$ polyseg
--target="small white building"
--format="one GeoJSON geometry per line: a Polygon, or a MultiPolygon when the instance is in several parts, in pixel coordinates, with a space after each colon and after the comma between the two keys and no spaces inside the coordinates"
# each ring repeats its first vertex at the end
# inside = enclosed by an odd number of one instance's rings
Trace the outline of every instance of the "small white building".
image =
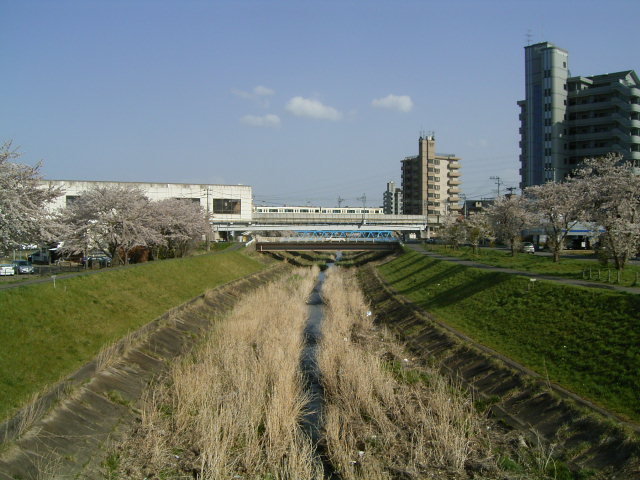
{"type": "Polygon", "coordinates": [[[189,199],[199,202],[204,209],[211,214],[212,223],[245,222],[251,222],[252,216],[252,187],[244,185],[187,184],[183,183],[120,182],[108,181],[47,180],[42,181],[48,186],[60,187],[64,194],[57,198],[51,205],[52,209],[64,208],[85,191],[96,186],[107,186],[130,185],[140,188],[149,199],[156,201],[171,198],[182,199],[189,199]]]}

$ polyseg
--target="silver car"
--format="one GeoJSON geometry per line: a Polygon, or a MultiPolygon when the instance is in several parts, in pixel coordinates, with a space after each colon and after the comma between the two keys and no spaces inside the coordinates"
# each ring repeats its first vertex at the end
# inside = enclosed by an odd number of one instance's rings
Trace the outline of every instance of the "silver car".
{"type": "Polygon", "coordinates": [[[18,274],[31,274],[35,271],[33,266],[30,261],[24,260],[15,260],[11,263],[13,263],[15,271],[18,274]]]}
{"type": "Polygon", "coordinates": [[[524,242],[521,247],[521,251],[525,253],[535,253],[535,247],[533,243],[529,242],[524,242]]]}

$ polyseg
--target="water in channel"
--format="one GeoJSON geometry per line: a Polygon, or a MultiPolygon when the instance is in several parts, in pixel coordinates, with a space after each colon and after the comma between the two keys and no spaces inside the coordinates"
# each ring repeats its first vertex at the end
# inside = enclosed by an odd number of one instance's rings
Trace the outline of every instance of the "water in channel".
{"type": "MultiPolygon", "coordinates": [[[[322,296],[322,289],[326,276],[326,272],[322,270],[307,302],[308,306],[308,313],[307,324],[304,331],[304,345],[301,360],[301,368],[306,382],[305,387],[309,397],[306,410],[301,421],[301,426],[310,438],[323,465],[326,479],[339,480],[340,476],[335,472],[328,458],[326,446],[322,434],[322,414],[324,399],[324,391],[321,380],[321,374],[317,360],[317,353],[322,336],[322,327],[325,305],[322,296]]],[[[341,252],[337,252],[335,260],[341,259],[341,252]]],[[[327,271],[333,267],[333,263],[329,263],[327,271]]]]}

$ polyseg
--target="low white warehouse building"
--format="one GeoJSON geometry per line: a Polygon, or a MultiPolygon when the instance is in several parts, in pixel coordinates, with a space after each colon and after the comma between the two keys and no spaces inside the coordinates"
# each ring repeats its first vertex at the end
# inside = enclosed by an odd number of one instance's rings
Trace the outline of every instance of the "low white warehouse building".
{"type": "Polygon", "coordinates": [[[106,181],[49,180],[44,180],[43,184],[49,186],[60,187],[64,194],[57,198],[50,207],[54,209],[63,208],[69,204],[83,192],[96,186],[132,185],[142,190],[147,197],[154,201],[172,198],[181,199],[190,199],[199,203],[207,211],[211,214],[212,222],[236,222],[247,223],[252,221],[252,187],[244,185],[187,184],[183,183],[122,182],[106,181]]]}

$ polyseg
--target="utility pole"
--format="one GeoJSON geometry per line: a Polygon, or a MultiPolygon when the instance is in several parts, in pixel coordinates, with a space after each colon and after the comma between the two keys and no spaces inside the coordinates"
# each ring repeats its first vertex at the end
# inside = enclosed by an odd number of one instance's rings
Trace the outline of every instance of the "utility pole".
{"type": "Polygon", "coordinates": [[[516,190],[516,187],[508,187],[505,189],[509,191],[509,193],[507,195],[509,198],[514,195],[514,191],[516,190]]]}
{"type": "Polygon", "coordinates": [[[206,189],[206,207],[207,223],[207,227],[205,239],[206,243],[206,251],[209,252],[210,250],[210,241],[211,221],[211,217],[209,199],[209,187],[207,184],[206,189]]]}
{"type": "Polygon", "coordinates": [[[339,195],[337,200],[338,202],[338,208],[341,208],[341,205],[342,203],[345,199],[340,196],[339,195]]]}
{"type": "Polygon", "coordinates": [[[366,195],[364,192],[362,196],[357,198],[356,200],[361,201],[362,201],[363,208],[362,215],[362,223],[364,226],[365,222],[365,216],[364,209],[366,205],[366,195]]]}
{"type": "Polygon", "coordinates": [[[497,185],[497,195],[499,198],[500,194],[500,185],[502,184],[501,179],[499,176],[490,176],[491,181],[492,180],[495,180],[495,182],[497,185]]]}

